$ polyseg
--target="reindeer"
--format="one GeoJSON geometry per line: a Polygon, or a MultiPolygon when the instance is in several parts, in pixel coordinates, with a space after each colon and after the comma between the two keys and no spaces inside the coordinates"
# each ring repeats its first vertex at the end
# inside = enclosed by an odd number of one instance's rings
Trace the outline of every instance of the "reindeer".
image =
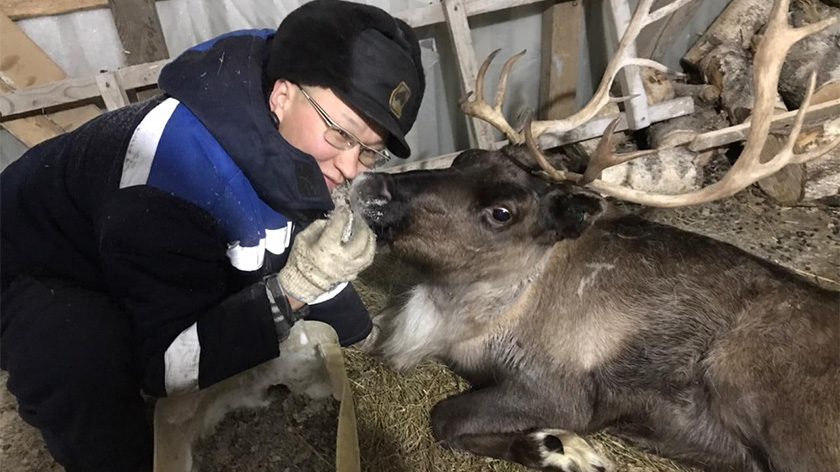
{"type": "Polygon", "coordinates": [[[564,164],[563,158],[544,156],[533,141],[539,130],[577,126],[595,114],[620,66],[642,61],[624,58],[625,47],[645,24],[673,10],[681,1],[649,14],[653,0],[642,0],[594,101],[565,122],[527,124],[521,136],[504,123],[500,111],[508,65],[505,69],[494,109],[480,99],[486,61],[478,78],[479,98],[463,105],[505,131],[512,144],[498,151],[470,150],[459,155],[448,169],[397,174],[371,174],[354,182],[352,204],[404,262],[417,269],[421,279],[395,314],[384,322],[377,348],[393,367],[406,370],[428,357],[440,358],[471,383],[472,389],[437,403],[431,414],[432,434],[445,446],[548,471],[602,472],[612,466],[581,436],[605,429],[643,448],[710,471],[810,472],[836,470],[840,457],[840,296],[728,244],[617,212],[601,194],[648,205],[672,207],[724,198],[789,164],[813,159],[838,145],[840,139],[807,154],[794,154],[793,145],[801,128],[808,100],[799,112],[787,145],[773,160],[763,164],[758,159],[768,134],[780,68],[789,48],[798,40],[837,22],[837,17],[795,30],[786,23],[789,0],[777,0],[756,58],[757,101],[747,142],[737,164],[715,185],[683,195],[651,195],[599,181],[599,170],[634,156],[614,155],[605,143],[582,175],[564,164]]]}

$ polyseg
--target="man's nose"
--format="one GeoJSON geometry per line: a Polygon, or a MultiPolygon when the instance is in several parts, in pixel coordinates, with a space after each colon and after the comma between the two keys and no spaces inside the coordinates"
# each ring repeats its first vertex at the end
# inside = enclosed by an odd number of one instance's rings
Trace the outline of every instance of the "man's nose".
{"type": "Polygon", "coordinates": [[[356,177],[359,172],[359,160],[360,146],[355,146],[351,148],[340,152],[337,156],[335,162],[336,167],[341,173],[345,180],[350,180],[356,177]]]}

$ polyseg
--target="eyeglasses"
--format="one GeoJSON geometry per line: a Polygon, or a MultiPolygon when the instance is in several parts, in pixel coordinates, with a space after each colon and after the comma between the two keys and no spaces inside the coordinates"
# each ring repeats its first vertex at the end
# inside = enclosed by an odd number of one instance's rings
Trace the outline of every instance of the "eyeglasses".
{"type": "Polygon", "coordinates": [[[333,120],[332,120],[322,108],[301,86],[296,84],[304,96],[313,107],[326,124],[327,128],[324,133],[324,140],[337,149],[344,150],[348,150],[358,146],[360,147],[359,160],[365,168],[372,169],[382,165],[389,161],[391,157],[387,150],[383,149],[381,150],[375,149],[365,144],[357,137],[340,126],[333,120]]]}

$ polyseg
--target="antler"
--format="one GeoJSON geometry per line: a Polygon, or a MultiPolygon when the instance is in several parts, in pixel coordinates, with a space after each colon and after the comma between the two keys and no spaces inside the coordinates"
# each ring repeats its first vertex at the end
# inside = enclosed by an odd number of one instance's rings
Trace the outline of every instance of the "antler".
{"type": "MultiPolygon", "coordinates": [[[[650,10],[655,0],[641,0],[624,34],[617,50],[608,65],[602,80],[594,95],[583,109],[564,119],[547,121],[536,121],[531,124],[531,130],[537,137],[545,133],[561,133],[584,124],[595,116],[599,110],[612,101],[616,102],[626,100],[628,97],[610,97],[609,91],[616,76],[621,69],[629,65],[649,67],[665,72],[671,72],[667,67],[655,61],[628,56],[629,47],[633,44],[643,28],[680,8],[693,0],[678,0],[651,13],[650,10]]],[[[476,82],[475,98],[470,100],[471,93],[460,101],[461,108],[466,114],[486,121],[503,133],[512,143],[521,144],[524,140],[524,133],[517,133],[505,119],[501,111],[508,76],[513,63],[523,55],[525,50],[507,60],[503,68],[497,89],[495,106],[491,107],[484,99],[484,80],[487,69],[499,50],[496,50],[486,58],[477,75],[476,82]]]]}
{"type": "MultiPolygon", "coordinates": [[[[721,180],[705,188],[692,192],[676,195],[653,194],[598,180],[591,179],[604,168],[626,161],[612,156],[608,148],[606,152],[595,153],[590,164],[595,170],[586,172],[583,176],[554,170],[534,144],[532,133],[525,133],[529,148],[542,168],[550,177],[560,180],[575,180],[605,194],[624,200],[647,205],[662,207],[676,207],[713,201],[730,196],[763,178],[776,173],[788,164],[808,162],[825,154],[840,144],[840,136],[818,148],[803,154],[795,154],[793,150],[801,129],[816,83],[816,73],[812,74],[806,97],[797,114],[794,124],[783,149],[770,160],[764,163],[760,161],[762,151],[769,135],[774,110],[780,72],[788,52],[795,43],[838,22],[838,17],[829,18],[814,24],[797,28],[791,27],[787,19],[790,0],[776,0],[762,40],[755,55],[755,105],[750,129],[744,149],[734,165],[721,180]]],[[[611,129],[603,139],[609,143],[611,129]]]]}
{"type": "Polygon", "coordinates": [[[504,99],[508,75],[514,63],[526,53],[525,49],[507,60],[503,68],[497,88],[497,92],[494,106],[490,106],[484,99],[484,80],[489,65],[501,49],[496,49],[483,62],[477,74],[476,83],[475,98],[470,99],[474,92],[469,93],[459,101],[460,108],[468,115],[484,120],[495,127],[504,134],[512,143],[521,144],[523,140],[522,136],[513,129],[505,118],[501,109],[504,99]]]}

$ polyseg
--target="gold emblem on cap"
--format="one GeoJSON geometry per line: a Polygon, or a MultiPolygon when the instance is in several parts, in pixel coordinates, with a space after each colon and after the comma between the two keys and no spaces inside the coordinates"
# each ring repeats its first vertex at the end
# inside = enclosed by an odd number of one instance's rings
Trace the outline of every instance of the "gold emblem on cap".
{"type": "Polygon", "coordinates": [[[405,82],[401,82],[398,86],[394,88],[390,96],[389,104],[391,112],[399,119],[401,116],[405,105],[408,101],[410,99],[411,93],[410,89],[405,82]]]}

